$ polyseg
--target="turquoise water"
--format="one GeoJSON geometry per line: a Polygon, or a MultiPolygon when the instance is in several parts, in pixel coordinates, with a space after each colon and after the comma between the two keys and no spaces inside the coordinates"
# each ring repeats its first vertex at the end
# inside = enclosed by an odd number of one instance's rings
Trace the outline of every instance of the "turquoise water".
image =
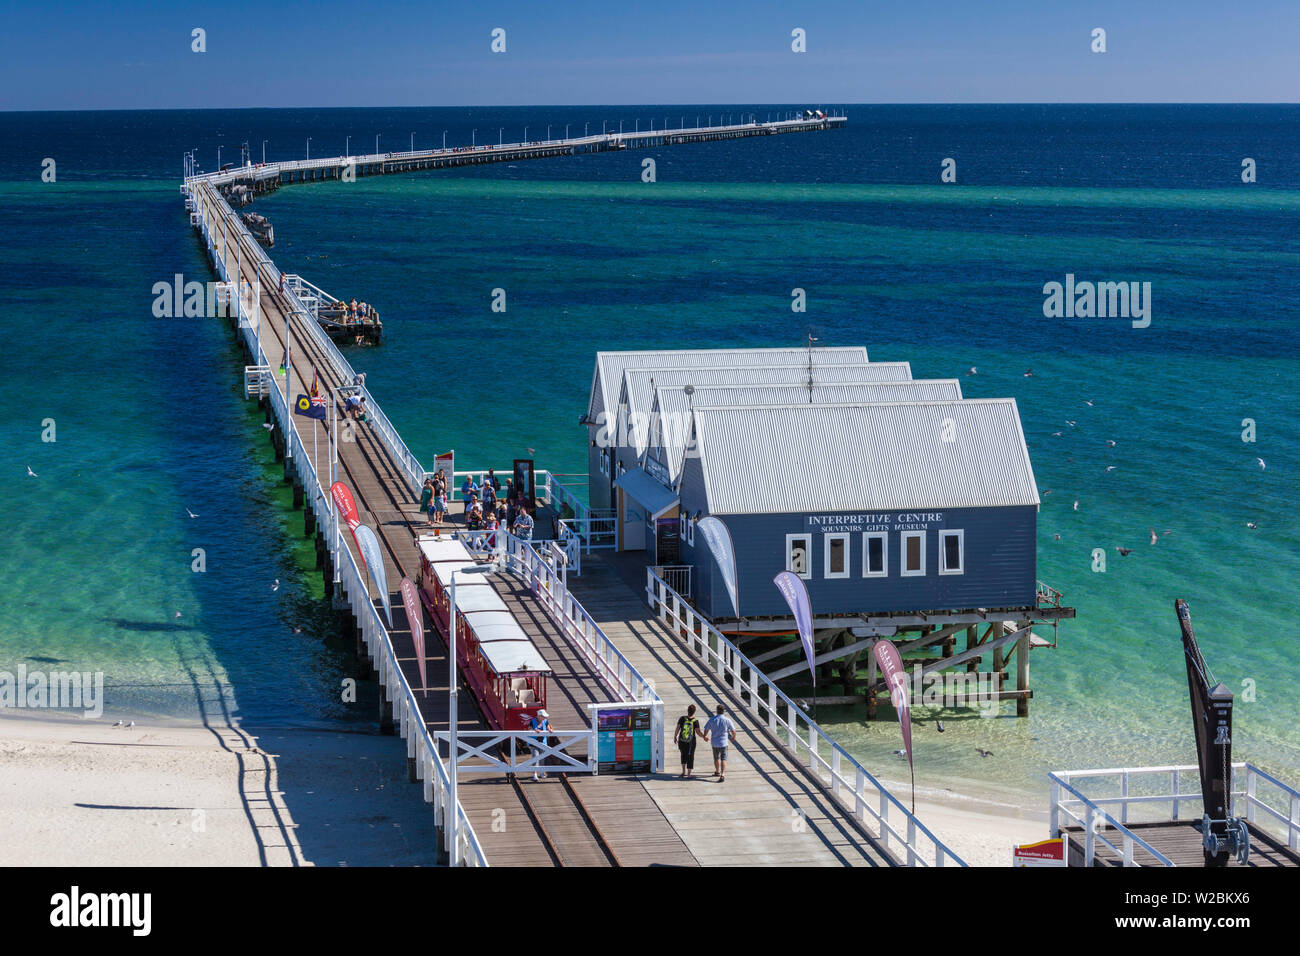
{"type": "MultiPolygon", "coordinates": [[[[799,344],[811,328],[827,344],[866,344],[873,360],[910,360],[915,377],[962,377],[966,395],[1016,397],[1041,493],[1039,578],[1062,591],[1079,618],[1061,625],[1059,648],[1033,652],[1030,718],[945,713],[942,736],[924,711],[915,726],[918,782],[1041,808],[1045,770],[1194,760],[1174,598],[1187,598],[1210,667],[1239,694],[1253,681],[1255,701],[1238,700],[1236,752],[1293,782],[1300,776],[1293,618],[1300,532],[1294,513],[1298,453],[1296,178],[1279,159],[1295,146],[1288,108],[1093,108],[1077,125],[1129,131],[1128,139],[1069,139],[1051,109],[978,108],[875,112],[843,133],[659,150],[659,183],[641,184],[639,156],[621,155],[287,188],[255,206],[276,224],[275,261],[338,296],[375,302],[384,316],[386,344],[349,355],[421,460],[455,447],[458,465],[501,465],[533,448],[540,465],[565,474],[585,469],[583,413],[596,349],[799,344]],[[1044,319],[1041,286],[1070,272],[1082,279],[1151,281],[1153,322],[1044,319]],[[1254,154],[1273,179],[1250,188],[1234,181],[1238,156],[1254,154]],[[962,183],[940,187],[928,154],[959,155],[962,183]],[[790,313],[792,288],[807,290],[809,313],[790,313]],[[507,312],[490,311],[494,288],[506,289],[507,312]],[[1242,442],[1242,419],[1257,421],[1257,441],[1242,442]],[[1106,573],[1092,571],[1093,549],[1106,550],[1106,573]]],[[[333,625],[256,413],[240,396],[241,357],[219,321],[151,319],[149,287],[175,273],[208,277],[168,169],[160,169],[145,139],[58,185],[0,181],[0,203],[13,221],[0,246],[10,297],[4,373],[17,408],[0,426],[10,464],[0,484],[13,506],[0,665],[42,657],[106,669],[113,708],[180,714],[215,692],[266,721],[353,721],[373,716],[335,702],[351,651],[324,637],[333,625]],[[207,548],[208,573],[190,572],[191,548],[207,548]],[[40,442],[42,419],[56,419],[58,443],[40,442]]],[[[821,721],[871,768],[901,780],[897,725],[844,708],[822,708],[821,721]]],[[[298,128],[311,120],[295,110],[221,116],[228,138],[255,122],[298,128]]],[[[157,136],[195,144],[169,126],[203,118],[164,115],[157,136]]]]}

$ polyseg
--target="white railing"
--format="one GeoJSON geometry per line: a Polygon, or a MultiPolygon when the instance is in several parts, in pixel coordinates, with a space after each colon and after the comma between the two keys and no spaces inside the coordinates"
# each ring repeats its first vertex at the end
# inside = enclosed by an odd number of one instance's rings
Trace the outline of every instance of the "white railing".
{"type": "MultiPolygon", "coordinates": [[[[1062,815],[1087,826],[1076,810],[1082,806],[1085,818],[1098,819],[1099,813],[1124,836],[1130,822],[1169,822],[1181,820],[1180,809],[1186,803],[1201,807],[1199,768],[1195,764],[1137,768],[1117,768],[1054,772],[1048,775],[1051,782],[1051,830],[1053,838],[1060,834],[1062,815]],[[1076,785],[1086,782],[1096,785],[1100,781],[1107,785],[1104,792],[1082,793],[1076,785]],[[1118,807],[1119,821],[1114,821],[1103,807],[1118,807]],[[1182,792],[1184,781],[1197,788],[1192,792],[1182,792]],[[1151,789],[1154,783],[1155,792],[1137,792],[1151,789]]],[[[1293,851],[1300,850],[1300,792],[1250,763],[1233,763],[1230,787],[1232,817],[1244,816],[1249,823],[1275,833],[1293,851]]],[[[1131,856],[1104,839],[1130,865],[1131,856]]],[[[1091,865],[1093,854],[1090,846],[1086,850],[1086,865],[1091,865]]]]}
{"type": "MultiPolygon", "coordinates": [[[[457,732],[457,762],[459,771],[465,773],[498,772],[518,773],[539,772],[568,772],[595,773],[597,760],[594,732],[590,730],[576,731],[553,731],[548,734],[539,734],[527,731],[462,731],[457,732]],[[580,758],[567,753],[568,748],[583,745],[587,751],[586,757],[580,758]]],[[[450,733],[446,731],[434,732],[435,739],[449,746],[450,733]]]]}
{"type": "Polygon", "coordinates": [[[906,866],[968,865],[917,819],[894,795],[806,714],[708,621],[698,613],[651,568],[647,568],[647,595],[650,606],[698,658],[716,675],[717,679],[737,697],[743,706],[776,737],[797,760],[805,765],[822,780],[837,803],[864,826],[875,825],[878,839],[888,853],[900,852],[906,866]],[[830,760],[821,755],[824,742],[830,760]]]}
{"type": "MultiPolygon", "coordinates": [[[[1135,851],[1141,847],[1159,866],[1174,867],[1173,862],[1127,826],[1056,774],[1049,773],[1052,806],[1050,832],[1053,839],[1061,836],[1061,820],[1063,816],[1082,827],[1084,847],[1084,866],[1094,866],[1098,840],[1111,849],[1120,859],[1123,866],[1130,867],[1150,864],[1137,861],[1135,851]],[[1119,840],[1118,844],[1104,833],[1106,827],[1113,829],[1119,840]],[[1062,791],[1071,796],[1063,798],[1062,791]]],[[[1125,816],[1128,807],[1125,801],[1125,816]]],[[[1175,808],[1178,798],[1174,797],[1175,808]]]]}
{"type": "MultiPolygon", "coordinates": [[[[450,794],[450,776],[424,721],[413,692],[400,667],[387,629],[351,552],[338,533],[338,519],[329,496],[325,493],[282,393],[273,384],[269,396],[273,416],[286,439],[291,460],[311,498],[309,505],[320,521],[339,573],[340,587],[348,599],[366,645],[375,659],[378,675],[392,702],[395,721],[407,743],[407,757],[416,760],[417,777],[424,782],[424,798],[434,806],[436,826],[444,827],[450,794]]],[[[458,855],[463,865],[488,866],[488,862],[466,813],[459,802],[456,807],[458,855]]],[[[259,364],[268,364],[249,320],[239,325],[259,364]]],[[[205,208],[202,231],[211,254],[213,246],[205,208]]],[[[213,256],[218,273],[228,280],[225,263],[213,256]]],[[[238,304],[240,319],[247,318],[242,300],[238,304]]]]}

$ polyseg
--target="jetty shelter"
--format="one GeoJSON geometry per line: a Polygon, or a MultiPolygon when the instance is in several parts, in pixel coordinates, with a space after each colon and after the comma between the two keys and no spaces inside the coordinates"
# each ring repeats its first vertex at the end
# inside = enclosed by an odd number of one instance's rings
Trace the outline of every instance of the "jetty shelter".
{"type": "MultiPolygon", "coordinates": [[[[678,533],[673,563],[692,567],[692,599],[713,620],[737,618],[714,556],[695,527],[704,516],[717,516],[729,530],[735,553],[740,618],[789,618],[789,611],[771,580],[780,571],[790,570],[805,580],[817,618],[983,608],[1024,608],[1036,605],[1036,524],[1040,501],[1014,398],[949,401],[697,407],[692,412],[691,453],[684,457],[676,500],[678,533]]],[[[668,555],[648,555],[651,564],[668,555]]]]}
{"type": "MultiPolygon", "coordinates": [[[[588,408],[580,421],[588,430],[589,507],[598,513],[615,507],[614,481],[628,468],[635,467],[639,453],[645,451],[628,438],[628,417],[620,415],[620,402],[624,393],[624,374],[630,370],[645,370],[666,375],[669,369],[698,369],[699,383],[759,384],[766,381],[805,382],[810,376],[819,381],[844,381],[825,370],[832,365],[867,366],[868,362],[866,347],[845,347],[609,351],[597,352],[588,408]],[[724,369],[749,366],[750,371],[735,374],[743,377],[727,379],[724,369]]],[[[644,385],[635,388],[636,399],[647,415],[654,391],[647,374],[644,385]]],[[[910,370],[901,377],[910,378],[910,370]]]]}

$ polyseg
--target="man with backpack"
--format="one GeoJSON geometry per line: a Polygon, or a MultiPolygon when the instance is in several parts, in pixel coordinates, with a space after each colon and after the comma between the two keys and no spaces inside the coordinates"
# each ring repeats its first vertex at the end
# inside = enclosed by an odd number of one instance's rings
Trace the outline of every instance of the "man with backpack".
{"type": "Polygon", "coordinates": [[[696,708],[693,704],[688,706],[686,715],[681,716],[678,720],[674,739],[678,746],[681,755],[682,769],[681,778],[689,778],[693,770],[694,755],[700,731],[699,721],[694,716],[696,708]]]}

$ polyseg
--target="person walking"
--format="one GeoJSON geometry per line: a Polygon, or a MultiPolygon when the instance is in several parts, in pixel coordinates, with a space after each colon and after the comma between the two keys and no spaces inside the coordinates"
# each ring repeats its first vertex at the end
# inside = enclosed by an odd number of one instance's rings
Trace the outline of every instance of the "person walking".
{"type": "Polygon", "coordinates": [[[473,480],[472,476],[467,476],[462,484],[461,490],[464,500],[464,512],[467,517],[473,505],[477,500],[478,486],[473,480]]]}
{"type": "Polygon", "coordinates": [[[525,541],[530,541],[534,530],[534,521],[525,508],[521,507],[514,524],[514,534],[518,537],[525,541]]]}
{"type": "Polygon", "coordinates": [[[708,721],[704,728],[705,737],[711,742],[715,767],[714,776],[719,776],[719,782],[725,782],[725,775],[728,743],[735,743],[736,737],[735,725],[725,714],[725,706],[718,704],[715,716],[708,721]]]}
{"type": "MultiPolygon", "coordinates": [[[[530,720],[529,725],[530,731],[539,735],[537,739],[538,747],[533,748],[534,755],[542,752],[538,748],[547,744],[548,736],[551,732],[551,726],[549,722],[549,713],[544,709],[540,709],[530,720]]],[[[539,780],[539,773],[534,770],[533,779],[539,780]]],[[[540,778],[544,778],[548,775],[544,771],[540,773],[540,778]]]]}
{"type": "Polygon", "coordinates": [[[427,514],[427,527],[433,527],[434,521],[435,507],[433,503],[435,492],[432,480],[426,478],[421,491],[420,510],[427,514]]]}
{"type": "Polygon", "coordinates": [[[687,713],[678,719],[674,740],[678,745],[681,758],[682,771],[681,778],[687,778],[692,775],[695,751],[700,732],[700,721],[694,716],[696,709],[695,704],[690,704],[687,709],[687,713]]]}

